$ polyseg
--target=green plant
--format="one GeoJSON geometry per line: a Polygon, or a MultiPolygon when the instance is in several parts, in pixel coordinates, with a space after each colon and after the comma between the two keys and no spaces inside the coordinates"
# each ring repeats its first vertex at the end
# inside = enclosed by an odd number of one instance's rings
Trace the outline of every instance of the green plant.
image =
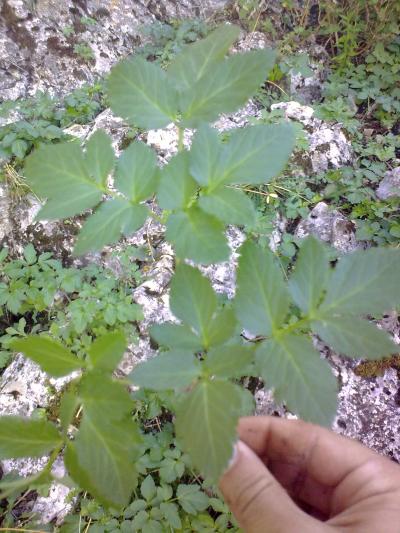
{"type": "Polygon", "coordinates": [[[88,61],[93,60],[94,58],[94,52],[91,46],[87,43],[83,42],[79,42],[79,43],[74,44],[73,50],[75,54],[82,58],[83,60],[88,61]]]}
{"type": "MultiPolygon", "coordinates": [[[[174,247],[178,262],[171,282],[170,309],[179,322],[154,325],[149,332],[161,348],[158,356],[138,365],[124,381],[110,377],[126,349],[124,336],[118,331],[98,337],[79,359],[63,345],[44,336],[31,336],[13,341],[12,347],[38,363],[50,376],[65,376],[73,370],[83,371],[62,396],[59,427],[46,421],[25,420],[15,417],[0,417],[0,457],[39,456],[51,452],[47,467],[33,478],[19,481],[26,484],[50,476],[51,464],[64,446],[68,472],[78,486],[109,507],[120,508],[129,504],[137,483],[141,440],[134,414],[139,401],[128,394],[128,385],[170,393],[170,410],[175,413],[175,435],[194,468],[215,481],[223,471],[231,456],[238,417],[253,410],[253,396],[240,384],[245,376],[260,377],[291,410],[306,419],[329,425],[336,411],[336,380],[311,341],[314,334],[343,356],[375,359],[398,351],[396,346],[385,332],[361,316],[378,317],[387,309],[400,304],[400,250],[372,249],[341,257],[333,269],[326,248],[312,237],[303,241],[288,283],[272,252],[248,241],[240,249],[236,296],[232,302],[218,300],[209,280],[195,267],[185,264],[184,259],[206,264],[227,260],[230,252],[224,233],[227,224],[254,224],[256,214],[250,199],[234,185],[267,183],[284,169],[295,140],[291,124],[262,124],[236,130],[222,142],[216,131],[206,124],[222,113],[236,109],[255,93],[273,64],[274,54],[267,49],[224,57],[239,32],[233,26],[220,26],[204,40],[187,47],[171,63],[167,72],[139,58],[123,60],[111,71],[107,91],[113,111],[142,128],[161,128],[174,121],[178,129],[179,153],[160,170],[156,164],[156,154],[146,145],[133,141],[116,162],[110,138],[101,130],[93,134],[83,151],[77,142],[41,147],[29,157],[24,171],[33,190],[47,201],[38,216],[48,219],[69,217],[98,206],[88,217],[77,239],[74,254],[97,250],[139,229],[151,213],[145,202],[155,195],[162,210],[161,220],[166,223],[166,237],[174,247]],[[183,128],[197,128],[190,151],[183,148],[183,128]],[[83,415],[78,425],[73,418],[77,409],[83,415]],[[109,174],[114,175],[114,188],[108,188],[109,174]],[[70,439],[69,426],[75,424],[74,439],[70,439]]],[[[154,479],[146,477],[141,486],[142,497],[158,495],[154,479]]],[[[146,514],[146,525],[157,518],[146,514]]],[[[2,484],[6,492],[16,485],[2,484]]],[[[181,459],[173,452],[172,463],[181,459]]]]}

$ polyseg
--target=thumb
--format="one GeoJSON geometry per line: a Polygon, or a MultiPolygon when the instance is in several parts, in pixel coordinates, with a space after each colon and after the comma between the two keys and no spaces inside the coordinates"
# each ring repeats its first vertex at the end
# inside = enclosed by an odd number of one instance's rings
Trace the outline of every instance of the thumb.
{"type": "Polygon", "coordinates": [[[239,523],[246,533],[289,533],[297,531],[304,533],[321,531],[313,519],[301,511],[255,453],[244,443],[240,441],[236,444],[234,457],[229,467],[220,480],[220,488],[226,501],[239,523]]]}

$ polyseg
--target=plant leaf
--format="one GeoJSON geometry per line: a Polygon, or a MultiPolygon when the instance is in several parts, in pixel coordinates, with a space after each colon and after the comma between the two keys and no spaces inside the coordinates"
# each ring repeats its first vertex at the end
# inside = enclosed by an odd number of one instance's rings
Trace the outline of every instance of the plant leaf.
{"type": "Polygon", "coordinates": [[[72,391],[68,389],[62,394],[60,402],[59,414],[60,424],[63,430],[64,434],[67,434],[69,427],[73,420],[73,418],[78,406],[78,398],[76,394],[75,387],[72,391]]]}
{"type": "Polygon", "coordinates": [[[201,491],[199,486],[196,484],[189,485],[187,484],[178,484],[176,495],[179,503],[185,512],[190,514],[197,515],[200,511],[204,511],[208,507],[209,503],[209,498],[205,493],[201,491]]]}
{"type": "Polygon", "coordinates": [[[25,457],[40,457],[48,453],[60,444],[62,440],[55,426],[49,422],[42,420],[37,420],[27,419],[15,416],[2,416],[0,419],[0,459],[7,459],[25,457]]]}
{"type": "Polygon", "coordinates": [[[9,481],[6,479],[0,480],[0,498],[3,499],[8,498],[8,497],[17,493],[19,494],[26,489],[32,489],[52,482],[52,478],[50,474],[47,470],[43,470],[35,474],[24,477],[18,477],[17,479],[13,479],[9,481]]]}
{"type": "Polygon", "coordinates": [[[140,490],[141,494],[146,501],[148,502],[152,500],[156,494],[156,486],[154,481],[151,475],[148,475],[144,480],[141,485],[140,490]]]}
{"type": "Polygon", "coordinates": [[[199,205],[202,210],[214,216],[227,224],[246,225],[251,225],[255,223],[256,213],[252,202],[248,196],[241,191],[225,187],[220,187],[207,194],[202,195],[199,200],[199,205]]]}
{"type": "Polygon", "coordinates": [[[200,350],[202,346],[200,339],[194,334],[188,326],[169,323],[164,323],[162,324],[155,324],[150,329],[150,335],[159,345],[173,348],[190,350],[188,351],[195,352],[200,350]]]}
{"type": "Polygon", "coordinates": [[[376,325],[357,317],[342,317],[326,316],[319,321],[312,322],[312,330],[325,342],[338,353],[351,357],[360,358],[376,359],[381,357],[388,356],[399,351],[399,347],[393,343],[386,332],[377,328],[376,325]]]}
{"type": "Polygon", "coordinates": [[[289,124],[256,125],[238,129],[234,131],[220,156],[217,167],[211,174],[209,179],[210,189],[214,189],[222,184],[238,184],[243,183],[252,184],[267,183],[274,177],[280,174],[285,167],[294,146],[294,138],[293,127],[289,124]]]}
{"type": "Polygon", "coordinates": [[[169,218],[167,223],[166,238],[173,244],[178,257],[190,259],[198,263],[209,264],[226,260],[229,258],[230,250],[223,232],[224,228],[223,224],[214,217],[206,214],[195,205],[185,211],[172,214],[169,218]]]}
{"type": "Polygon", "coordinates": [[[188,265],[182,264],[177,266],[176,270],[171,282],[170,299],[170,307],[172,312],[176,317],[192,327],[198,334],[204,344],[207,339],[210,324],[217,307],[217,299],[209,280],[201,274],[199,270],[188,265]]]}
{"type": "Polygon", "coordinates": [[[43,198],[47,198],[47,203],[39,212],[37,217],[41,219],[58,219],[76,215],[100,202],[102,195],[102,191],[97,183],[91,179],[87,171],[81,148],[78,143],[71,142],[52,145],[43,145],[27,157],[25,168],[25,175],[30,186],[37,195],[43,198]]]}
{"type": "Polygon", "coordinates": [[[179,514],[177,505],[173,503],[166,503],[164,502],[160,504],[160,509],[168,523],[174,530],[178,530],[182,528],[182,523],[179,514]]]}
{"type": "Polygon", "coordinates": [[[206,186],[213,180],[222,147],[222,144],[218,136],[218,132],[207,124],[201,124],[194,135],[189,155],[190,163],[190,172],[198,183],[202,186],[206,186]]]}
{"type": "Polygon", "coordinates": [[[110,420],[121,420],[129,415],[134,408],[134,404],[129,393],[124,385],[107,375],[91,371],[85,374],[82,378],[79,385],[79,395],[84,406],[85,413],[92,417],[101,416],[110,420]]]}
{"type": "Polygon", "coordinates": [[[242,400],[237,386],[228,382],[219,380],[199,382],[194,388],[180,403],[177,409],[175,427],[177,436],[183,447],[189,454],[195,467],[199,469],[205,477],[210,477],[217,480],[226,467],[232,455],[233,443],[236,437],[236,424],[242,400]]]}
{"type": "Polygon", "coordinates": [[[112,172],[115,164],[115,156],[110,136],[103,130],[99,129],[92,134],[86,144],[86,150],[84,158],[86,170],[93,179],[102,186],[106,188],[108,175],[112,172]]]}
{"type": "Polygon", "coordinates": [[[209,372],[219,378],[239,378],[246,374],[254,358],[254,350],[252,346],[234,345],[229,345],[225,346],[221,346],[211,349],[208,354],[206,359],[205,364],[209,372]]]}
{"type": "Polygon", "coordinates": [[[305,419],[316,423],[329,426],[336,412],[336,381],[327,362],[322,360],[319,354],[314,348],[311,340],[305,336],[286,334],[272,340],[268,340],[261,343],[256,351],[256,360],[260,374],[269,388],[273,388],[276,399],[285,402],[290,410],[305,419]]]}
{"type": "Polygon", "coordinates": [[[153,149],[142,142],[135,141],[126,148],[118,159],[116,171],[115,186],[130,200],[136,203],[140,202],[150,197],[156,192],[158,180],[158,171],[156,155],[153,149]]]}
{"type": "Polygon", "coordinates": [[[399,305],[400,301],[400,250],[395,249],[372,248],[364,251],[358,251],[341,258],[332,275],[328,284],[326,297],[320,308],[321,312],[325,313],[368,314],[378,314],[399,305]]]}
{"type": "Polygon", "coordinates": [[[208,325],[206,340],[208,342],[203,346],[206,349],[211,346],[217,346],[229,340],[234,334],[237,324],[236,316],[234,310],[226,307],[215,315],[208,325]]]}
{"type": "Polygon", "coordinates": [[[129,380],[133,382],[135,385],[153,390],[164,390],[182,388],[186,387],[201,374],[201,368],[196,358],[187,352],[182,350],[174,350],[165,353],[161,353],[157,356],[137,365],[129,376],[129,380]]]}
{"type": "Polygon", "coordinates": [[[303,312],[308,313],[313,312],[318,305],[322,297],[323,292],[326,287],[330,271],[328,256],[325,246],[316,237],[309,236],[302,242],[294,271],[290,277],[289,286],[290,293],[293,299],[303,312]]]}
{"type": "Polygon", "coordinates": [[[267,76],[275,61],[275,53],[271,50],[263,49],[234,55],[210,67],[205,75],[198,80],[194,85],[180,95],[180,105],[182,113],[182,124],[188,128],[196,127],[202,122],[210,122],[218,118],[219,114],[234,111],[245,103],[255,93],[267,76]]]}
{"type": "Polygon", "coordinates": [[[85,366],[85,362],[80,360],[67,349],[59,342],[46,337],[32,335],[21,339],[17,339],[11,343],[12,349],[16,351],[21,352],[27,357],[40,365],[43,370],[52,376],[57,377],[61,377],[70,374],[72,371],[77,370],[85,366]]]}
{"type": "Polygon", "coordinates": [[[177,209],[183,209],[187,207],[197,189],[197,184],[190,174],[189,167],[189,152],[183,151],[174,156],[162,169],[160,173],[160,181],[157,194],[158,203],[161,208],[170,210],[177,209]]]}
{"type": "Polygon", "coordinates": [[[177,93],[164,71],[158,66],[153,63],[148,62],[139,57],[121,60],[111,71],[108,82],[108,93],[111,108],[115,114],[127,120],[134,125],[147,129],[162,128],[175,121],[177,113],[176,105],[177,99],[177,93]]]}
{"type": "Polygon", "coordinates": [[[183,89],[187,89],[191,87],[213,66],[222,60],[235,40],[238,38],[240,29],[237,26],[225,24],[218,27],[205,38],[192,44],[186,46],[180,54],[173,59],[168,68],[168,75],[179,88],[183,89]]]}
{"type": "Polygon", "coordinates": [[[269,335],[282,324],[288,312],[289,306],[289,298],[282,274],[275,263],[273,254],[268,250],[263,249],[248,241],[240,249],[240,256],[237,278],[237,290],[235,300],[236,314],[243,327],[255,334],[269,335]]]}
{"type": "Polygon", "coordinates": [[[74,248],[73,254],[76,256],[92,251],[100,250],[103,246],[116,242],[120,237],[122,233],[127,236],[141,227],[147,219],[148,211],[147,207],[143,205],[133,205],[128,200],[121,198],[115,198],[102,203],[95,213],[88,218],[84,224],[80,232],[74,248]]]}
{"type": "Polygon", "coordinates": [[[97,338],[92,344],[88,352],[89,359],[94,368],[103,370],[109,372],[113,371],[121,360],[125,351],[127,343],[126,339],[123,333],[118,331],[114,331],[97,338]]]}
{"type": "Polygon", "coordinates": [[[125,506],[129,503],[131,495],[137,483],[137,475],[133,462],[137,447],[140,441],[139,435],[136,427],[131,420],[115,421],[103,416],[100,410],[96,416],[89,416],[85,412],[79,430],[74,442],[69,445],[66,456],[66,463],[70,474],[80,487],[89,492],[105,506],[117,509],[125,506]]]}

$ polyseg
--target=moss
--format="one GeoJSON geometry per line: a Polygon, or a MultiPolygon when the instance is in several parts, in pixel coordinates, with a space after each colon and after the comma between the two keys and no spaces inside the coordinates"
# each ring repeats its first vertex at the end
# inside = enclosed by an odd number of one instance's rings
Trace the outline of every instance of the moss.
{"type": "Polygon", "coordinates": [[[396,369],[400,378],[400,354],[396,354],[388,358],[383,359],[374,361],[366,361],[361,363],[355,367],[354,372],[357,376],[365,378],[375,378],[384,374],[387,369],[392,368],[396,369]]]}

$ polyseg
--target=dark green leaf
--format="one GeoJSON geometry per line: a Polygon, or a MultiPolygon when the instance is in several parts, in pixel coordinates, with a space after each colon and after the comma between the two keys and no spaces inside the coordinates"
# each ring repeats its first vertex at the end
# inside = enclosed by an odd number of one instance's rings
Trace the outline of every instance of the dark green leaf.
{"type": "Polygon", "coordinates": [[[205,349],[211,346],[216,346],[225,342],[231,338],[234,334],[237,324],[236,316],[233,310],[229,308],[225,308],[215,315],[213,319],[209,324],[207,334],[205,340],[208,342],[204,345],[205,349]]]}
{"type": "Polygon", "coordinates": [[[150,501],[155,497],[156,493],[156,486],[154,481],[151,475],[148,475],[144,480],[141,485],[140,490],[141,494],[146,501],[150,501]]]}
{"type": "Polygon", "coordinates": [[[257,125],[238,129],[233,132],[228,142],[221,153],[217,167],[213,170],[209,179],[210,189],[214,189],[224,183],[234,184],[247,183],[254,184],[267,183],[274,177],[280,174],[286,165],[294,145],[294,135],[292,126],[288,123],[283,124],[257,125]]]}
{"type": "Polygon", "coordinates": [[[12,143],[11,148],[12,154],[16,156],[17,158],[22,159],[23,159],[28,149],[28,145],[26,141],[22,139],[17,139],[12,143]]]}
{"type": "Polygon", "coordinates": [[[85,413],[78,433],[73,444],[70,445],[66,459],[66,463],[71,475],[81,488],[88,491],[104,505],[119,509],[129,503],[132,492],[137,482],[137,476],[134,466],[133,461],[139,441],[139,437],[136,426],[129,419],[118,422],[105,416],[99,411],[97,415],[91,416],[85,413]]]}
{"type": "Polygon", "coordinates": [[[75,215],[99,203],[102,197],[102,191],[97,183],[92,180],[87,172],[81,148],[78,143],[72,142],[53,145],[43,145],[26,159],[25,175],[30,186],[35,193],[41,197],[48,199],[46,204],[37,215],[42,219],[54,219],[63,218],[75,215]]]}
{"type": "Polygon", "coordinates": [[[332,275],[328,284],[326,297],[320,308],[323,313],[368,314],[381,313],[400,304],[400,249],[393,249],[373,248],[365,251],[358,251],[341,258],[332,275]]]}
{"type": "Polygon", "coordinates": [[[205,493],[201,491],[199,486],[195,484],[191,485],[183,484],[179,484],[177,490],[177,498],[179,503],[186,512],[190,514],[197,515],[199,511],[204,511],[208,507],[209,503],[209,498],[205,493]]]}
{"type": "Polygon", "coordinates": [[[126,119],[134,125],[148,129],[165,127],[171,122],[175,121],[177,113],[176,105],[177,101],[177,94],[165,72],[156,64],[145,61],[140,57],[121,60],[111,71],[108,83],[108,92],[111,108],[115,114],[126,119]]]}
{"type": "Polygon", "coordinates": [[[172,312],[176,317],[192,327],[198,334],[204,344],[208,345],[208,330],[217,307],[217,299],[209,280],[201,274],[199,270],[188,265],[182,264],[177,267],[171,283],[170,302],[170,307],[172,312]]]}
{"type": "Polygon", "coordinates": [[[106,334],[96,339],[90,347],[88,353],[89,359],[93,366],[93,367],[110,372],[114,370],[124,355],[127,343],[124,333],[117,331],[106,334]]]}
{"type": "Polygon", "coordinates": [[[85,366],[85,363],[74,355],[61,344],[57,341],[51,340],[50,338],[37,336],[29,336],[25,338],[13,341],[11,345],[13,350],[20,352],[40,365],[43,370],[52,376],[57,377],[61,377],[66,375],[85,366]]]}
{"type": "Polygon", "coordinates": [[[325,342],[338,353],[351,357],[375,359],[399,352],[399,347],[393,343],[386,332],[377,328],[375,325],[357,317],[342,317],[326,316],[322,320],[313,322],[312,327],[313,331],[325,342]]]}
{"type": "Polygon", "coordinates": [[[159,345],[168,347],[188,350],[192,352],[196,352],[200,350],[202,346],[200,339],[194,334],[188,326],[169,323],[165,323],[161,324],[155,324],[150,329],[150,333],[152,337],[159,345]]]}
{"type": "Polygon", "coordinates": [[[66,434],[73,419],[74,415],[77,409],[78,403],[78,399],[76,394],[75,389],[71,390],[66,390],[62,395],[60,403],[59,416],[61,426],[66,434]]]}
{"type": "Polygon", "coordinates": [[[224,228],[223,224],[215,218],[206,214],[197,207],[194,206],[183,212],[179,212],[170,216],[167,223],[166,237],[174,246],[177,255],[181,258],[187,258],[199,263],[208,264],[223,261],[228,259],[230,250],[223,232],[224,228]]]}
{"type": "Polygon", "coordinates": [[[143,205],[133,205],[129,201],[122,198],[115,198],[101,204],[94,214],[87,219],[80,232],[74,248],[74,255],[80,255],[92,251],[101,249],[104,245],[116,242],[120,237],[122,232],[126,236],[130,235],[142,226],[146,220],[148,213],[148,209],[143,205]]]}
{"type": "Polygon", "coordinates": [[[37,259],[37,255],[34,247],[32,243],[30,243],[24,248],[23,253],[24,257],[26,261],[29,265],[31,265],[35,263],[37,259]]]}
{"type": "Polygon", "coordinates": [[[173,503],[164,503],[164,502],[160,504],[160,509],[171,528],[178,530],[182,528],[182,524],[180,519],[177,505],[173,503]]]}
{"type": "Polygon", "coordinates": [[[336,411],[336,381],[327,362],[322,360],[319,353],[314,349],[311,339],[299,335],[287,334],[273,340],[268,340],[261,343],[256,352],[256,359],[259,371],[267,386],[274,389],[275,398],[279,401],[284,401],[290,410],[305,419],[316,423],[329,426],[332,421],[336,411]]]}
{"type": "Polygon", "coordinates": [[[289,290],[292,297],[296,304],[306,313],[312,313],[318,305],[322,297],[323,292],[326,286],[330,272],[329,262],[326,248],[319,240],[311,236],[303,240],[296,263],[295,269],[290,278],[289,285],[289,290]]]}
{"type": "Polygon", "coordinates": [[[24,477],[20,477],[11,480],[3,479],[0,482],[0,498],[3,499],[13,495],[19,494],[26,489],[32,489],[40,486],[46,484],[46,485],[52,483],[52,478],[49,472],[45,470],[44,470],[32,475],[24,477]]]}
{"type": "Polygon", "coordinates": [[[195,467],[199,469],[203,475],[217,480],[226,467],[233,452],[233,443],[236,438],[236,425],[242,400],[237,386],[226,381],[215,380],[201,382],[180,402],[176,414],[176,421],[175,425],[177,436],[183,447],[189,454],[195,467]]]}
{"type": "Polygon", "coordinates": [[[55,426],[44,420],[36,420],[26,419],[15,416],[2,416],[0,419],[0,459],[7,459],[25,457],[39,457],[45,455],[63,442],[55,426]]]}
{"type": "Polygon", "coordinates": [[[258,50],[240,54],[236,54],[209,68],[204,76],[199,79],[192,87],[180,95],[180,105],[182,113],[182,120],[185,127],[196,127],[202,122],[210,122],[218,118],[219,114],[234,111],[239,107],[245,104],[248,99],[253,96],[267,76],[274,63],[275,55],[271,50],[258,50]]]}
{"type": "Polygon", "coordinates": [[[104,374],[90,372],[84,375],[80,383],[79,394],[84,406],[85,412],[92,416],[103,416],[109,420],[121,420],[130,414],[134,407],[134,404],[125,386],[121,383],[104,374]]]}
{"type": "Polygon", "coordinates": [[[144,362],[138,364],[129,376],[129,380],[137,386],[154,390],[163,390],[183,388],[191,384],[201,373],[201,368],[199,363],[194,356],[185,351],[174,350],[169,352],[159,354],[159,355],[144,362]]]}
{"type": "Polygon", "coordinates": [[[254,350],[252,346],[234,345],[229,345],[212,348],[207,356],[205,364],[208,370],[211,374],[221,378],[236,378],[241,377],[246,374],[253,360],[254,354],[254,350]]]}
{"type": "Polygon", "coordinates": [[[104,187],[107,185],[107,178],[114,168],[115,160],[115,156],[110,136],[106,134],[104,130],[96,130],[91,136],[86,144],[85,160],[85,164],[88,174],[98,183],[104,187]]]}
{"type": "Polygon", "coordinates": [[[206,186],[215,179],[214,173],[216,170],[221,151],[223,146],[219,139],[217,131],[206,124],[202,124],[195,133],[189,154],[190,162],[190,172],[198,183],[202,186],[206,186]]]}
{"type": "Polygon", "coordinates": [[[193,85],[214,65],[222,60],[232,44],[238,38],[239,32],[239,27],[232,25],[225,24],[220,26],[210,33],[206,38],[189,45],[179,54],[175,57],[169,66],[168,71],[169,76],[180,89],[187,89],[193,85]]]}
{"type": "Polygon", "coordinates": [[[157,196],[158,202],[161,208],[170,210],[177,209],[183,209],[187,207],[197,189],[197,184],[191,176],[189,169],[189,152],[183,151],[174,156],[162,169],[160,175],[160,183],[158,189],[157,196]]]}
{"type": "Polygon", "coordinates": [[[115,182],[115,186],[130,200],[137,203],[142,201],[152,196],[156,191],[158,180],[158,171],[156,155],[154,151],[148,146],[142,142],[137,141],[130,144],[123,152],[119,158],[117,164],[115,182]]]}
{"type": "Polygon", "coordinates": [[[249,197],[242,191],[231,188],[222,187],[200,197],[199,201],[199,205],[201,209],[228,224],[245,225],[251,225],[255,223],[256,213],[253,204],[249,197]]]}
{"type": "Polygon", "coordinates": [[[264,250],[248,241],[240,249],[240,256],[237,278],[237,291],[235,299],[236,314],[243,327],[255,334],[269,335],[282,324],[288,312],[289,306],[289,298],[282,274],[274,261],[274,255],[268,250],[264,250]]]}

